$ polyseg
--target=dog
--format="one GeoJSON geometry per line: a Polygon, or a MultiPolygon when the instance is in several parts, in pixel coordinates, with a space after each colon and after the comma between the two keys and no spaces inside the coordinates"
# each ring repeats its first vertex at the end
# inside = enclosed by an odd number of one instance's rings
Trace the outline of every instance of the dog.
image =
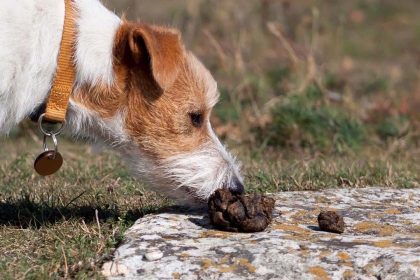
{"type": "MultiPolygon", "coordinates": [[[[211,74],[195,56],[183,46],[179,31],[170,28],[123,20],[107,9],[97,0],[74,0],[73,4],[76,14],[76,37],[74,49],[74,62],[76,70],[75,82],[66,117],[66,129],[70,134],[86,138],[95,143],[102,143],[118,152],[128,163],[134,174],[154,190],[185,203],[203,203],[217,188],[225,188],[237,193],[245,192],[238,164],[216,136],[209,121],[211,112],[219,98],[217,84],[211,74]]],[[[0,132],[7,133],[14,126],[26,118],[46,101],[56,71],[64,18],[64,1],[54,0],[19,0],[0,2],[0,132]]]]}

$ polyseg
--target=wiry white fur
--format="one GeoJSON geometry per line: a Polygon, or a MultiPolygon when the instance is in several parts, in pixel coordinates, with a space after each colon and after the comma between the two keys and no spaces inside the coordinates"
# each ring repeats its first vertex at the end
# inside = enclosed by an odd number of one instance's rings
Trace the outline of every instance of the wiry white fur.
{"type": "Polygon", "coordinates": [[[213,192],[217,189],[223,187],[233,190],[237,189],[237,182],[243,183],[243,180],[240,174],[239,166],[235,159],[226,149],[221,143],[214,133],[209,122],[206,125],[210,133],[210,141],[190,153],[184,153],[162,160],[158,160],[143,152],[130,142],[116,148],[124,157],[135,175],[142,180],[142,182],[158,193],[163,194],[185,204],[192,205],[198,202],[206,201],[213,192]]]}
{"type": "Polygon", "coordinates": [[[84,107],[80,104],[70,101],[69,111],[67,121],[68,126],[71,127],[71,133],[76,137],[81,137],[89,140],[93,143],[104,145],[117,149],[126,145],[130,145],[129,139],[124,130],[124,126],[125,112],[119,112],[114,116],[110,118],[102,118],[95,112],[84,107]]]}
{"type": "Polygon", "coordinates": [[[201,199],[206,199],[218,188],[224,187],[229,189],[236,190],[236,181],[243,182],[242,177],[240,176],[238,164],[232,156],[219,141],[212,129],[209,122],[207,126],[211,136],[211,141],[194,151],[188,154],[181,154],[170,158],[164,161],[159,169],[165,176],[175,183],[177,188],[185,187],[192,191],[194,195],[201,199]]]}

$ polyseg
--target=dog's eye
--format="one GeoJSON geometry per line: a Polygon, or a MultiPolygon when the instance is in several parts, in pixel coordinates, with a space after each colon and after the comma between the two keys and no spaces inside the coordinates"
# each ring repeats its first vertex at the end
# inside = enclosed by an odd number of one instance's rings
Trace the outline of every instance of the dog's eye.
{"type": "Polygon", "coordinates": [[[191,120],[193,126],[197,128],[201,127],[203,120],[203,115],[200,113],[189,113],[191,120]]]}

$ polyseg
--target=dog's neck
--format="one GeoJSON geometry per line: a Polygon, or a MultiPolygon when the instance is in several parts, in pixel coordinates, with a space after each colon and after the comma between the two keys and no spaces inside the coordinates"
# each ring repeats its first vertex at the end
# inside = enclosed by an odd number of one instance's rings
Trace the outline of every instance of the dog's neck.
{"type": "Polygon", "coordinates": [[[82,85],[86,83],[96,84],[102,82],[110,85],[113,81],[113,54],[114,38],[118,28],[121,23],[120,19],[114,14],[105,8],[101,3],[96,0],[75,0],[76,7],[79,11],[79,17],[77,21],[78,25],[78,32],[76,54],[77,78],[77,84],[82,85]]]}
{"type": "MultiPolygon", "coordinates": [[[[64,17],[64,1],[50,0],[37,0],[33,1],[19,1],[13,4],[1,3],[0,18],[5,28],[0,30],[0,71],[1,75],[0,80],[0,132],[5,132],[28,116],[43,104],[48,96],[49,91],[57,66],[57,59],[62,33],[64,17]]],[[[81,87],[98,84],[109,85],[113,84],[113,55],[114,37],[121,23],[119,17],[106,9],[98,0],[75,0],[74,5],[77,11],[77,35],[75,47],[75,60],[76,70],[75,93],[81,87]]],[[[69,114],[82,111],[75,102],[71,102],[71,109],[69,114]]],[[[91,113],[86,111],[82,112],[85,116],[91,113]]]]}

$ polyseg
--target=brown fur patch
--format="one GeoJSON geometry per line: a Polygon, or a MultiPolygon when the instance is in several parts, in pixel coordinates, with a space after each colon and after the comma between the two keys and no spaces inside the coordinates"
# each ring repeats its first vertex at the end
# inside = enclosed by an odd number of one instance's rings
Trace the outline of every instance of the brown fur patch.
{"type": "Polygon", "coordinates": [[[208,108],[207,96],[208,86],[204,73],[202,77],[194,65],[195,61],[190,54],[186,53],[180,41],[179,33],[171,29],[140,24],[130,23],[123,23],[116,34],[114,50],[114,60],[115,82],[112,86],[97,85],[93,86],[86,85],[80,88],[74,95],[74,100],[91,110],[95,111],[103,118],[110,118],[120,111],[126,113],[125,126],[126,131],[143,151],[157,159],[164,159],[173,155],[192,151],[210,140],[207,125],[211,108],[208,108]],[[199,129],[192,125],[189,113],[203,113],[203,124],[199,129]]]}

